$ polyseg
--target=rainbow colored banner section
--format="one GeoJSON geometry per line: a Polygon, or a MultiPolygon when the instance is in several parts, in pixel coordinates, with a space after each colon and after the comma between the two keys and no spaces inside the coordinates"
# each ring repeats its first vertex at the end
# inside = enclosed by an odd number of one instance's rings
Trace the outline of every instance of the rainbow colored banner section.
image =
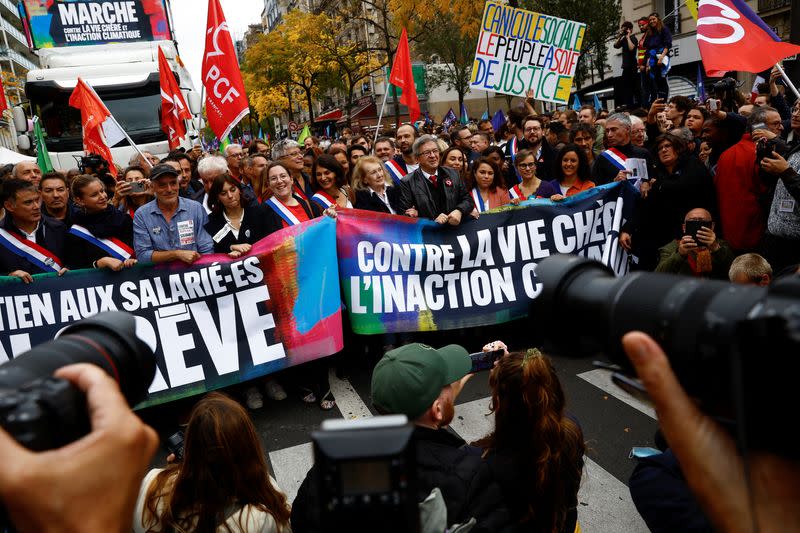
{"type": "Polygon", "coordinates": [[[542,291],[535,274],[537,261],[556,253],[578,254],[602,261],[620,275],[628,271],[628,255],[618,244],[619,231],[625,220],[630,219],[637,192],[628,183],[615,183],[596,188],[557,204],[548,200],[536,200],[482,214],[479,219],[467,221],[456,227],[439,225],[431,221],[353,210],[344,211],[338,215],[337,246],[342,287],[353,331],[359,334],[445,330],[496,324],[528,316],[529,303],[542,291]]]}
{"type": "Polygon", "coordinates": [[[65,276],[41,275],[30,285],[24,285],[16,278],[0,278],[0,362],[25,352],[32,346],[52,339],[63,326],[106,310],[126,310],[137,316],[137,333],[156,351],[157,373],[146,400],[137,407],[153,405],[231,385],[338,352],[343,348],[340,290],[336,256],[336,221],[321,218],[279,231],[256,243],[250,255],[232,261],[227,255],[207,255],[189,268],[181,264],[146,265],[119,272],[88,270],[69,272],[65,276]]]}

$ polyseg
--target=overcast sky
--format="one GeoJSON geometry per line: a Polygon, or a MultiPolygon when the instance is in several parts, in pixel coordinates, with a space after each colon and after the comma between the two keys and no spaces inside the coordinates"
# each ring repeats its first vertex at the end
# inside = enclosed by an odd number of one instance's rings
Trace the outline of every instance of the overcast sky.
{"type": "MultiPolygon", "coordinates": [[[[192,76],[196,90],[200,91],[201,85],[201,74],[202,56],[204,48],[208,6],[208,2],[203,0],[171,0],[174,29],[181,57],[187,68],[192,76]]],[[[221,0],[221,5],[226,19],[234,40],[241,38],[247,29],[248,24],[260,22],[262,12],[264,5],[264,0],[221,0]]]]}

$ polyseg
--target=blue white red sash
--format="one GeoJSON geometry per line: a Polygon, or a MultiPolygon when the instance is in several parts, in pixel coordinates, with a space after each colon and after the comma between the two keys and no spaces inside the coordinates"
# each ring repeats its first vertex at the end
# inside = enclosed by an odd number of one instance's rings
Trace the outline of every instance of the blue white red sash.
{"type": "Polygon", "coordinates": [[[62,270],[61,261],[56,255],[35,243],[7,230],[0,228],[0,244],[13,253],[27,260],[44,271],[58,272],[62,270]]]}
{"type": "Polygon", "coordinates": [[[312,196],[311,200],[314,201],[325,209],[336,206],[335,200],[329,195],[323,191],[319,191],[312,196]]]}
{"type": "Polygon", "coordinates": [[[406,174],[406,173],[397,161],[391,159],[385,162],[385,166],[387,170],[395,185],[399,185],[401,180],[406,174]]]}
{"type": "Polygon", "coordinates": [[[488,205],[486,205],[477,187],[475,187],[471,192],[472,198],[478,212],[484,212],[488,209],[488,205]]]}
{"type": "Polygon", "coordinates": [[[513,162],[515,160],[518,150],[518,140],[516,136],[514,136],[509,143],[510,147],[509,150],[509,154],[511,157],[513,162]]]}
{"type": "Polygon", "coordinates": [[[511,200],[517,199],[526,200],[527,198],[525,194],[520,190],[519,185],[519,184],[512,187],[509,191],[509,196],[511,200]]]}
{"type": "Polygon", "coordinates": [[[280,218],[290,226],[292,226],[300,223],[300,220],[281,202],[273,196],[266,201],[266,204],[276,212],[280,218]]]}
{"type": "Polygon", "coordinates": [[[600,155],[607,159],[613,166],[620,170],[626,170],[626,165],[627,157],[620,151],[613,147],[601,152],[600,155]]]}
{"type": "Polygon", "coordinates": [[[107,252],[110,256],[122,261],[129,259],[134,256],[134,251],[127,245],[123,242],[115,238],[107,239],[101,239],[96,237],[86,228],[77,224],[73,224],[69,231],[70,234],[74,235],[107,252]]]}

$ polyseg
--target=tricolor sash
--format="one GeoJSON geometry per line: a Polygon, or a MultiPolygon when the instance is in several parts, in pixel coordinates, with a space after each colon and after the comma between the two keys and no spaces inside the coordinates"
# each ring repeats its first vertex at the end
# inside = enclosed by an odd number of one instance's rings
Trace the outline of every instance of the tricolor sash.
{"type": "Polygon", "coordinates": [[[22,257],[46,272],[50,271],[54,272],[58,272],[62,270],[61,261],[55,254],[31,241],[0,227],[0,244],[16,255],[22,257]]]}
{"type": "Polygon", "coordinates": [[[319,191],[313,195],[311,199],[321,206],[325,209],[336,206],[335,200],[323,191],[319,191]]]}
{"type": "Polygon", "coordinates": [[[515,136],[511,139],[510,144],[509,153],[510,157],[511,155],[512,161],[515,161],[516,155],[518,151],[518,140],[516,136],[515,136]]]}
{"type": "Polygon", "coordinates": [[[134,251],[127,245],[123,242],[115,238],[107,239],[101,239],[96,237],[86,228],[77,224],[73,224],[69,231],[70,234],[74,235],[107,252],[110,256],[122,261],[129,259],[134,256],[134,251]]]}
{"type": "Polygon", "coordinates": [[[626,170],[626,165],[627,157],[620,151],[613,147],[601,152],[600,155],[608,160],[611,164],[617,168],[622,171],[626,170]]]}
{"type": "Polygon", "coordinates": [[[385,166],[387,170],[395,185],[399,185],[402,178],[407,174],[396,160],[391,159],[385,162],[385,166]]]}
{"type": "Polygon", "coordinates": [[[292,226],[300,223],[300,220],[281,202],[273,196],[268,199],[265,203],[278,214],[279,217],[290,226],[292,226]]]}
{"type": "Polygon", "coordinates": [[[471,192],[472,198],[478,212],[485,212],[488,208],[483,199],[477,187],[475,187],[471,192]]]}

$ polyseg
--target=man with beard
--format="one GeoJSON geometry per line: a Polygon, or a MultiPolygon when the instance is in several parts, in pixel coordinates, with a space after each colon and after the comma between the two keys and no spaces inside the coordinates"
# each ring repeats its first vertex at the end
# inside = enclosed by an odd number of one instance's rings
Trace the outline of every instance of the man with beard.
{"type": "MultiPolygon", "coordinates": [[[[498,486],[485,469],[478,449],[468,446],[463,439],[447,429],[454,417],[454,402],[469,377],[472,364],[467,350],[457,345],[450,345],[437,349],[414,342],[387,352],[377,364],[372,374],[371,394],[375,410],[384,415],[397,414],[405,415],[414,425],[414,438],[416,449],[417,501],[423,501],[434,488],[439,488],[447,508],[447,524],[464,523],[474,517],[476,521],[473,531],[499,531],[508,525],[509,515],[498,486]]],[[[322,531],[319,514],[318,489],[323,477],[315,465],[302,483],[292,507],[292,530],[297,533],[322,531]]]]}
{"type": "Polygon", "coordinates": [[[530,115],[523,120],[523,138],[519,143],[519,149],[526,149],[531,151],[535,155],[536,165],[536,176],[545,181],[553,179],[553,161],[555,156],[555,152],[545,138],[545,127],[542,119],[538,116],[530,115]]]}
{"type": "Polygon", "coordinates": [[[412,149],[414,142],[418,135],[417,130],[411,125],[401,125],[397,130],[395,139],[397,150],[400,153],[384,163],[388,172],[395,184],[399,184],[401,179],[406,175],[416,170],[419,165],[412,149]]]}

